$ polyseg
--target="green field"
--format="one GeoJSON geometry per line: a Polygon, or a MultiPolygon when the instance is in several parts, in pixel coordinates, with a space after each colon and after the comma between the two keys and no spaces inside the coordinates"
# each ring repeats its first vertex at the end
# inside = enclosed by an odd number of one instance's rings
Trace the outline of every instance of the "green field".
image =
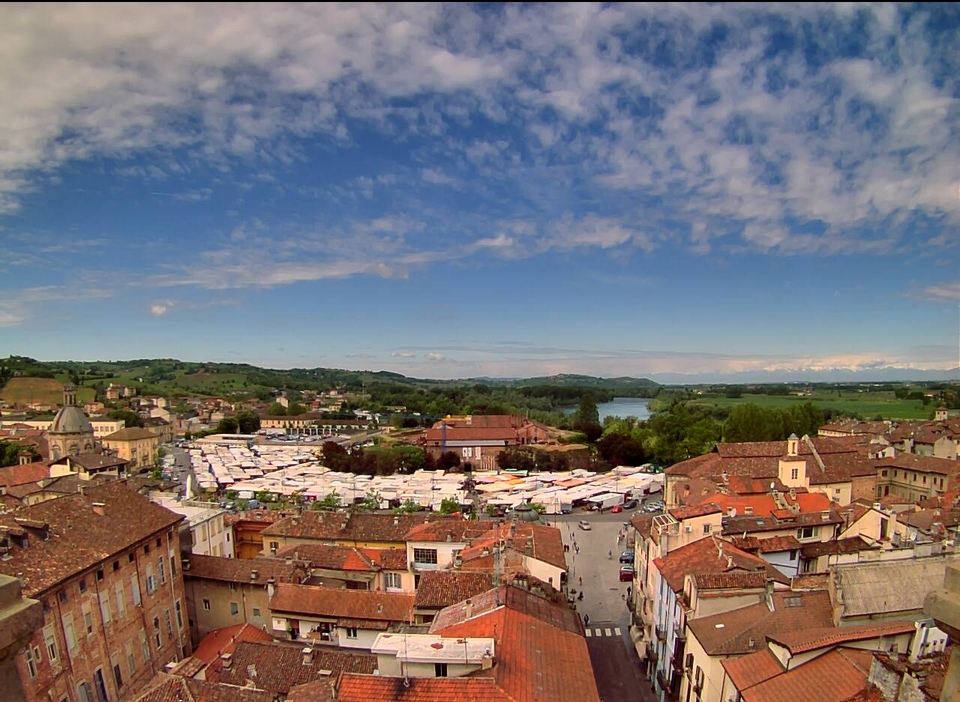
{"type": "MultiPolygon", "coordinates": [[[[40,403],[57,406],[63,402],[63,384],[59,380],[48,378],[14,377],[10,379],[0,392],[0,398],[11,405],[25,405],[29,403],[40,403]]],[[[92,388],[79,388],[78,393],[78,402],[88,402],[94,400],[95,392],[92,388]]]]}
{"type": "Polygon", "coordinates": [[[927,419],[935,408],[933,404],[925,406],[918,400],[901,400],[896,398],[892,392],[861,393],[837,391],[827,391],[803,397],[784,395],[765,395],[745,394],[739,398],[711,395],[692,401],[691,404],[721,408],[729,408],[740,404],[753,403],[761,407],[781,409],[803,404],[809,402],[821,409],[828,408],[847,413],[855,413],[865,419],[869,420],[879,416],[885,419],[927,419]]]}

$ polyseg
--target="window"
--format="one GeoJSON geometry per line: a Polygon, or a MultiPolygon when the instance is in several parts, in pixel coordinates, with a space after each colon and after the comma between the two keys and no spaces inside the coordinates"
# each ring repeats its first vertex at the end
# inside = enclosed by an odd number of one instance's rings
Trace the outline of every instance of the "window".
{"type": "Polygon", "coordinates": [[[171,621],[170,610],[166,609],[164,612],[164,620],[167,633],[168,639],[172,639],[173,635],[173,630],[171,621]]]}
{"type": "Polygon", "coordinates": [[[82,609],[86,633],[89,637],[93,632],[93,623],[92,612],[89,606],[85,604],[82,609]]]}
{"type": "Polygon", "coordinates": [[[144,547],[144,555],[149,554],[150,550],[150,545],[148,544],[147,543],[144,547]]]}
{"type": "Polygon", "coordinates": [[[82,681],[77,686],[78,699],[82,702],[95,702],[92,690],[88,682],[82,681]]]}
{"type": "Polygon", "coordinates": [[[77,642],[72,613],[67,613],[63,615],[63,624],[67,646],[70,651],[75,651],[77,647],[77,642]]]}
{"type": "Polygon", "coordinates": [[[100,568],[96,573],[97,582],[98,581],[102,581],[104,578],[104,571],[100,568]]]}
{"type": "Polygon", "coordinates": [[[230,605],[230,611],[231,615],[237,615],[239,611],[238,604],[235,602],[231,602],[230,605]]]}
{"type": "Polygon", "coordinates": [[[711,529],[712,525],[710,524],[704,524],[703,527],[703,534],[706,535],[711,533],[711,529]]]}
{"type": "Polygon", "coordinates": [[[355,627],[347,627],[346,630],[346,639],[358,639],[358,629],[355,627]]]}
{"type": "Polygon", "coordinates": [[[435,663],[435,677],[443,677],[443,678],[447,677],[447,663],[435,663]]]}
{"type": "Polygon", "coordinates": [[[125,605],[124,590],[122,581],[120,581],[115,584],[115,592],[117,601],[118,617],[123,618],[125,615],[125,605]]]}
{"type": "Polygon", "coordinates": [[[156,547],[159,548],[161,547],[162,542],[160,538],[157,538],[156,543],[156,547]]]}
{"type": "Polygon", "coordinates": [[[414,561],[418,564],[438,564],[437,555],[437,549],[428,549],[414,548],[414,561]]]}
{"type": "Polygon", "coordinates": [[[52,625],[49,625],[43,628],[43,632],[46,651],[51,664],[55,664],[58,659],[58,649],[52,625]]]}
{"type": "Polygon", "coordinates": [[[814,536],[815,530],[811,525],[807,527],[802,527],[797,530],[797,538],[800,539],[811,538],[814,536]]]}
{"type": "Polygon", "coordinates": [[[104,625],[109,624],[112,619],[108,591],[99,593],[99,599],[102,618],[104,625]]]}
{"type": "Polygon", "coordinates": [[[146,591],[147,595],[150,595],[157,590],[156,576],[152,564],[148,564],[146,568],[146,591]]]}
{"type": "Polygon", "coordinates": [[[271,541],[270,543],[270,547],[271,551],[276,552],[279,546],[278,542],[276,541],[271,541]]]}
{"type": "Polygon", "coordinates": [[[389,590],[394,589],[398,590],[401,589],[401,577],[399,573],[388,573],[390,572],[384,574],[384,578],[385,588],[389,590]]]}
{"type": "Polygon", "coordinates": [[[260,618],[261,616],[261,610],[258,608],[254,608],[252,609],[253,617],[256,618],[260,618]]]}
{"type": "Polygon", "coordinates": [[[882,477],[887,477],[888,473],[888,470],[884,469],[882,472],[882,477]]]}
{"type": "Polygon", "coordinates": [[[81,595],[85,593],[86,593],[87,588],[86,584],[85,579],[81,579],[79,582],[79,591],[81,595]]]}
{"type": "Polygon", "coordinates": [[[170,556],[170,569],[171,577],[175,578],[177,573],[176,566],[176,559],[174,556],[170,556]]]}
{"type": "Polygon", "coordinates": [[[108,702],[106,687],[102,669],[97,669],[94,674],[94,686],[96,690],[99,702],[108,702]]]}
{"type": "Polygon", "coordinates": [[[925,484],[926,484],[927,480],[927,476],[925,475],[923,476],[922,477],[922,483],[925,484]]]}
{"type": "Polygon", "coordinates": [[[61,604],[66,604],[68,601],[68,597],[67,593],[65,589],[61,589],[58,593],[58,599],[61,604]]]}
{"type": "Polygon", "coordinates": [[[127,641],[125,646],[125,650],[127,658],[128,667],[132,678],[135,675],[136,671],[136,660],[133,651],[133,646],[131,641],[127,641]]]}
{"type": "Polygon", "coordinates": [[[128,561],[129,563],[133,563],[135,559],[135,554],[132,552],[128,554],[128,561]]]}
{"type": "Polygon", "coordinates": [[[132,598],[134,606],[141,606],[141,598],[139,584],[139,579],[137,574],[131,574],[131,584],[132,598]]]}
{"type": "Polygon", "coordinates": [[[789,560],[794,562],[797,558],[797,553],[798,553],[796,549],[794,549],[790,551],[789,560]]]}
{"type": "Polygon", "coordinates": [[[147,665],[150,661],[150,651],[148,645],[146,633],[142,628],[139,632],[139,636],[141,648],[141,653],[143,661],[147,665]]]}
{"type": "Polygon", "coordinates": [[[202,602],[202,604],[204,611],[210,611],[211,607],[210,600],[206,598],[204,598],[202,602]]]}
{"type": "Polygon", "coordinates": [[[110,660],[114,675],[117,688],[121,688],[123,685],[123,680],[118,658],[115,653],[111,653],[110,660]]]}
{"type": "Polygon", "coordinates": [[[154,617],[153,622],[153,628],[155,644],[157,649],[160,649],[162,645],[161,640],[160,622],[159,617],[154,617]]]}
{"type": "Polygon", "coordinates": [[[183,624],[181,607],[181,603],[178,599],[175,603],[175,610],[178,630],[183,630],[183,624]]]}
{"type": "Polygon", "coordinates": [[[37,657],[35,653],[37,650],[35,646],[33,649],[27,647],[24,654],[29,674],[31,678],[36,678],[38,673],[37,666],[37,657]]]}
{"type": "Polygon", "coordinates": [[[120,566],[119,561],[114,561],[112,565],[112,569],[114,572],[118,571],[120,566]]]}
{"type": "Polygon", "coordinates": [[[166,577],[164,559],[161,557],[158,562],[158,569],[160,581],[161,585],[166,583],[166,577]]]}
{"type": "Polygon", "coordinates": [[[799,472],[798,468],[792,468],[791,471],[791,479],[793,480],[797,480],[799,476],[799,472]]]}

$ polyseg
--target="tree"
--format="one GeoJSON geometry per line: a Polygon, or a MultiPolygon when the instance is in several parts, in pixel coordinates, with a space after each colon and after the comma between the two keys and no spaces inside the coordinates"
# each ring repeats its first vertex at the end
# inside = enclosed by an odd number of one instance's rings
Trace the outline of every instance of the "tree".
{"type": "Polygon", "coordinates": [[[19,461],[20,443],[15,441],[0,441],[0,467],[13,466],[18,465],[19,461]]]}
{"type": "Polygon", "coordinates": [[[367,492],[363,500],[355,506],[355,510],[360,511],[371,511],[380,509],[381,502],[381,498],[380,494],[372,489],[367,491],[367,492]]]}
{"type": "Polygon", "coordinates": [[[236,434],[239,428],[239,424],[237,418],[228,416],[219,421],[216,428],[216,433],[227,434],[236,434]]]}
{"type": "Polygon", "coordinates": [[[337,510],[341,505],[341,498],[335,491],[327,494],[323,499],[313,502],[312,509],[317,510],[337,510]]]}
{"type": "Polygon", "coordinates": [[[268,416],[285,416],[287,413],[287,409],[281,404],[277,402],[273,402],[268,409],[268,416]]]}
{"type": "Polygon", "coordinates": [[[590,442],[596,441],[604,432],[599,420],[599,412],[594,397],[591,393],[587,393],[582,396],[580,404],[577,411],[574,416],[573,426],[575,430],[582,432],[590,442]]]}
{"type": "Polygon", "coordinates": [[[542,515],[546,513],[546,506],[541,503],[531,502],[529,505],[530,508],[538,514],[542,515]]]}
{"type": "Polygon", "coordinates": [[[444,470],[450,470],[461,465],[461,460],[460,455],[454,451],[447,451],[442,453],[438,462],[439,467],[444,470]]]}
{"type": "Polygon", "coordinates": [[[124,421],[124,426],[128,428],[131,427],[143,427],[143,420],[135,413],[129,410],[124,409],[122,410],[111,410],[107,416],[112,419],[119,419],[124,421]]]}
{"type": "Polygon", "coordinates": [[[350,463],[350,456],[346,449],[338,443],[331,441],[327,441],[322,446],[322,450],[323,464],[331,470],[341,472],[348,472],[350,463]]]}
{"type": "Polygon", "coordinates": [[[422,508],[418,503],[408,499],[401,505],[393,510],[394,513],[405,514],[420,512],[422,508]]]}
{"type": "Polygon", "coordinates": [[[274,494],[266,490],[261,490],[256,493],[256,500],[261,503],[274,502],[274,494]]]}
{"type": "Polygon", "coordinates": [[[256,413],[250,410],[240,410],[236,416],[239,432],[245,434],[253,434],[260,430],[261,423],[260,416],[256,413]]]}
{"type": "Polygon", "coordinates": [[[287,406],[286,414],[289,416],[296,416],[304,414],[306,412],[306,408],[302,405],[298,403],[292,403],[287,406]]]}
{"type": "Polygon", "coordinates": [[[613,466],[621,465],[632,466],[642,465],[645,461],[645,457],[642,444],[630,435],[615,432],[606,434],[597,444],[597,448],[602,458],[613,466]]]}
{"type": "Polygon", "coordinates": [[[460,511],[460,506],[456,499],[452,497],[447,497],[442,500],[440,506],[440,513],[446,515],[452,514],[460,511]]]}

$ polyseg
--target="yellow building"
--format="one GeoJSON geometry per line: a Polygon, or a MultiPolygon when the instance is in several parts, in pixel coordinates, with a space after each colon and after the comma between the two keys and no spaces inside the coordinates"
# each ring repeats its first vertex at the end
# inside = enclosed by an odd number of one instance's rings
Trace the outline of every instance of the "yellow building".
{"type": "Polygon", "coordinates": [[[138,468],[152,468],[158,455],[159,437],[151,431],[143,428],[128,427],[115,432],[103,438],[103,446],[116,452],[118,456],[129,461],[128,470],[133,471],[138,468]]]}

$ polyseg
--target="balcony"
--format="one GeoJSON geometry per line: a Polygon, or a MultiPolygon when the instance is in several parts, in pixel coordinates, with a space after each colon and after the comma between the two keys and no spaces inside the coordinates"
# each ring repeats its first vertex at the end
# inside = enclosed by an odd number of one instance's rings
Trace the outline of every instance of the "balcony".
{"type": "Polygon", "coordinates": [[[666,641],[666,629],[657,624],[655,631],[655,637],[661,641],[666,641]]]}
{"type": "Polygon", "coordinates": [[[656,674],[656,679],[660,689],[665,691],[669,691],[670,687],[670,681],[667,677],[665,672],[659,669],[656,674]]]}
{"type": "Polygon", "coordinates": [[[680,641],[685,641],[686,639],[685,626],[678,625],[675,626],[674,630],[676,638],[680,641]]]}
{"type": "Polygon", "coordinates": [[[646,659],[650,661],[655,664],[658,660],[659,656],[656,647],[652,643],[648,642],[646,648],[646,659]]]}

